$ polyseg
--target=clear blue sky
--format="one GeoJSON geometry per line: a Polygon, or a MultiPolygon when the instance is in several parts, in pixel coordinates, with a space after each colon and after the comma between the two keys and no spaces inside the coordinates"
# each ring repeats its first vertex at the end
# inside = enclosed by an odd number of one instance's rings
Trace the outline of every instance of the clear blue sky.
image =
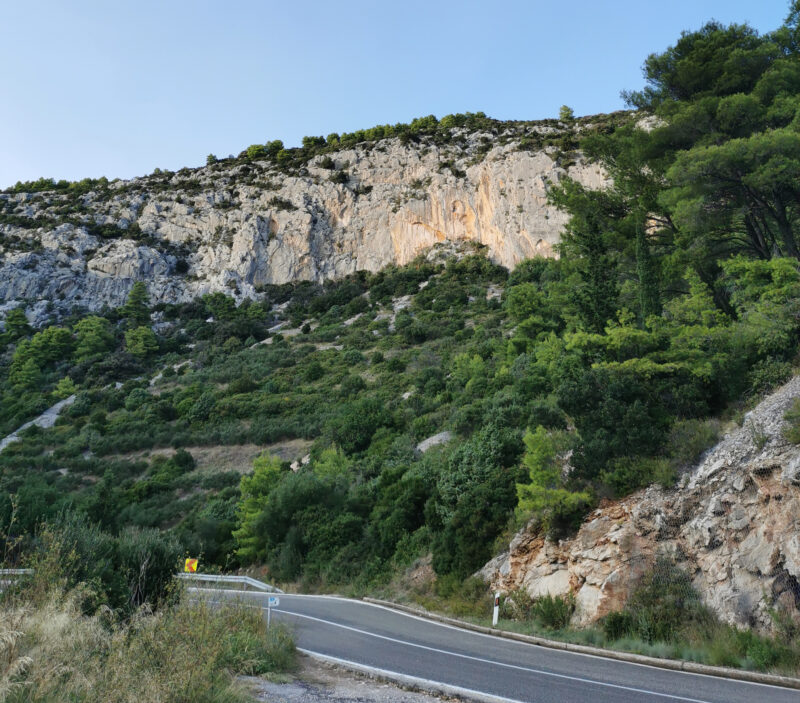
{"type": "Polygon", "coordinates": [[[493,0],[399,0],[392,2],[309,0],[159,0],[0,0],[0,187],[43,176],[75,180],[86,176],[129,177],[151,172],[155,167],[174,169],[202,164],[209,152],[222,156],[277,137],[292,147],[306,134],[323,134],[409,120],[416,116],[480,110],[499,119],[535,119],[556,116],[560,105],[569,104],[579,116],[623,108],[618,91],[642,86],[641,65],[648,54],[673,44],[682,29],[696,29],[711,17],[725,23],[746,21],[763,33],[778,27],[787,13],[789,0],[493,0]]]}

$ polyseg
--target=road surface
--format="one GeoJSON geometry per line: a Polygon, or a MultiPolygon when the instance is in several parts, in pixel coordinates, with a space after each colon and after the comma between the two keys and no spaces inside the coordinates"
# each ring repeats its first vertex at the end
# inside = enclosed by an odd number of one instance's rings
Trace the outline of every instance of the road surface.
{"type": "MultiPolygon", "coordinates": [[[[441,624],[361,601],[331,597],[280,594],[280,607],[272,609],[272,620],[284,622],[294,630],[297,646],[307,652],[396,674],[454,687],[500,701],[543,703],[663,703],[679,701],[694,703],[799,703],[800,691],[709,676],[674,671],[548,648],[481,634],[441,624]]],[[[238,599],[253,607],[266,607],[268,594],[199,590],[209,599],[238,599]]]]}

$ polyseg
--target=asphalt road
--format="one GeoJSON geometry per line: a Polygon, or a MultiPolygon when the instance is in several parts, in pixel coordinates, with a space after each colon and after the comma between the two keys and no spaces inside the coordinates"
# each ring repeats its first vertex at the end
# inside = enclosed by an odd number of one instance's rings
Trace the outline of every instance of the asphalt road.
{"type": "MultiPolygon", "coordinates": [[[[294,630],[297,646],[308,652],[397,674],[427,680],[510,701],[540,703],[655,703],[673,701],[696,703],[799,703],[800,691],[709,676],[679,672],[542,647],[467,631],[355,600],[329,597],[279,594],[280,606],[272,609],[272,618],[287,624],[294,630]]],[[[255,607],[266,607],[268,595],[227,591],[208,592],[207,598],[235,598],[255,607]]]]}

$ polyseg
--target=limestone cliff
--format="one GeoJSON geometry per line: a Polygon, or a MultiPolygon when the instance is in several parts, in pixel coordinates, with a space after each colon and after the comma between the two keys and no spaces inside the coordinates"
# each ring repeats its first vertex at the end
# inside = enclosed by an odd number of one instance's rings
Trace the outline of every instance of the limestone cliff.
{"type": "Polygon", "coordinates": [[[594,188],[606,182],[598,165],[587,163],[578,152],[566,154],[553,145],[533,148],[523,140],[557,134],[566,127],[529,123],[499,123],[494,131],[465,133],[455,129],[446,141],[385,139],[311,158],[303,168],[288,172],[269,160],[227,159],[203,168],[109,183],[107,188],[76,196],[57,192],[0,193],[0,305],[19,300],[40,308],[48,302],[68,307],[76,303],[90,309],[121,303],[135,280],[147,281],[153,302],[185,300],[206,292],[223,291],[239,297],[256,295],[261,285],[299,280],[325,280],[361,270],[375,271],[391,263],[403,265],[437,242],[467,240],[485,244],[492,259],[510,268],[526,256],[551,255],[566,217],[547,203],[547,188],[566,174],[594,188]]]}
{"type": "Polygon", "coordinates": [[[654,486],[591,513],[575,537],[555,543],[525,529],[514,538],[509,550],[485,566],[482,574],[503,592],[524,587],[532,596],[576,594],[575,624],[587,624],[621,607],[640,576],[662,551],[677,557],[680,566],[689,572],[704,601],[725,621],[769,630],[773,624],[769,611],[776,608],[797,615],[800,604],[800,447],[787,442],[782,435],[783,414],[800,395],[800,377],[795,378],[746,414],[742,426],[730,431],[674,489],[667,490],[654,486]]]}

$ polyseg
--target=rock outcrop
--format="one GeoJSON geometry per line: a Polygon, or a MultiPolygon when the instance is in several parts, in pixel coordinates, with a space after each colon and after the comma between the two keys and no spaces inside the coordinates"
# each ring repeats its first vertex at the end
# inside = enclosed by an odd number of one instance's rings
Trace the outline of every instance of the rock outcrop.
{"type": "Polygon", "coordinates": [[[437,242],[475,242],[486,246],[492,259],[508,267],[531,255],[551,256],[567,216],[546,202],[549,185],[568,175],[593,188],[607,183],[603,171],[574,152],[565,157],[554,145],[530,151],[520,147],[525,135],[553,133],[556,126],[535,125],[486,133],[457,133],[449,143],[405,143],[394,137],[313,158],[303,167],[288,175],[270,161],[227,160],[203,168],[110,183],[108,187],[78,197],[56,191],[0,195],[0,303],[46,301],[66,309],[76,304],[92,309],[121,304],[135,281],[146,281],[153,302],[187,300],[205,292],[222,291],[237,297],[257,296],[261,286],[299,280],[323,281],[361,270],[375,271],[389,264],[403,265],[437,242]]]}
{"type": "Polygon", "coordinates": [[[674,489],[667,490],[654,486],[597,510],[587,518],[575,537],[555,543],[525,529],[514,537],[509,550],[485,566],[481,574],[502,592],[522,588],[532,596],[574,594],[577,601],[573,624],[585,625],[621,608],[641,575],[654,564],[657,554],[670,554],[689,574],[706,604],[726,622],[769,630],[775,625],[769,611],[780,610],[800,620],[800,448],[783,438],[784,413],[800,395],[800,377],[796,377],[746,415],[742,425],[726,435],[674,489]]]}

